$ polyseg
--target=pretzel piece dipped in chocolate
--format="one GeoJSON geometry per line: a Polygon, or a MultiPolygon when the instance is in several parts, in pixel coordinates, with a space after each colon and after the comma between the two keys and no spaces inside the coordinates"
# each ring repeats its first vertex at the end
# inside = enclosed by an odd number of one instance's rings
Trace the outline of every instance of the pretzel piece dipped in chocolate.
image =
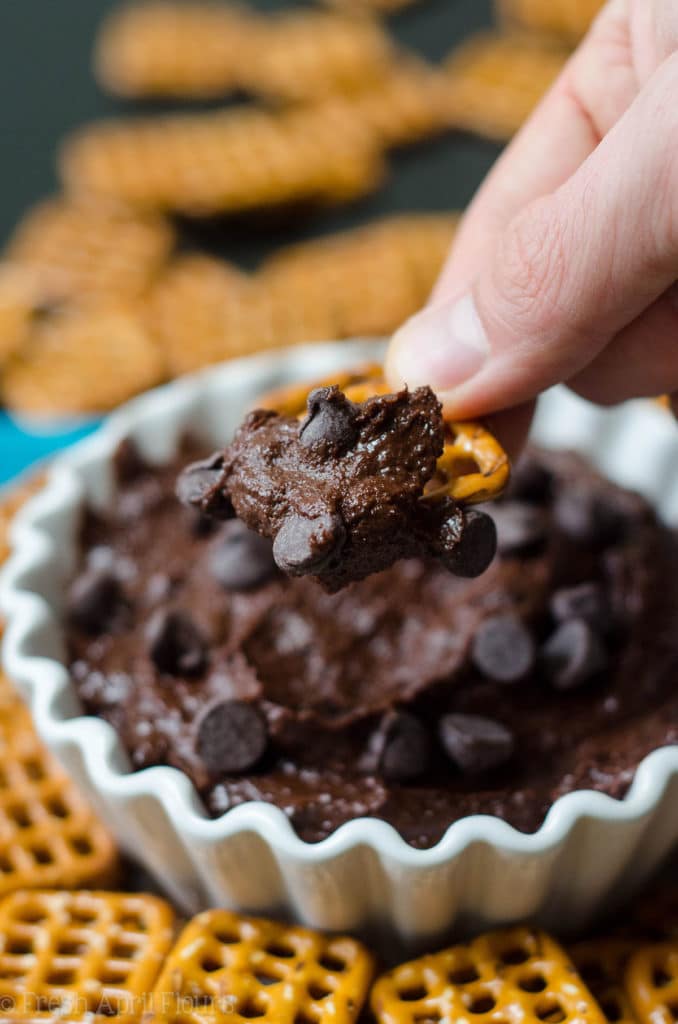
{"type": "Polygon", "coordinates": [[[291,576],[312,575],[330,592],[382,570],[402,558],[434,557],[459,576],[474,577],[485,571],[496,551],[496,530],[486,513],[464,507],[499,494],[509,477],[508,457],[480,424],[446,423],[440,403],[429,387],[390,395],[378,368],[371,367],[312,386],[300,385],[263,397],[260,408],[248,414],[227,450],[188,467],[178,480],[177,492],[182,502],[218,519],[237,516],[251,529],[273,541],[273,555],[278,567],[291,576]]]}
{"type": "MultiPolygon", "coordinates": [[[[445,421],[446,433],[444,450],[437,465],[435,486],[428,488],[423,497],[423,501],[432,502],[447,496],[466,504],[475,504],[488,501],[499,496],[507,486],[510,469],[508,457],[494,437],[479,422],[445,421]]],[[[259,401],[266,407],[287,415],[303,416],[305,412],[310,391],[335,385],[354,403],[362,403],[372,396],[389,394],[380,365],[372,364],[355,371],[337,375],[312,385],[298,385],[268,393],[259,401]]]]}

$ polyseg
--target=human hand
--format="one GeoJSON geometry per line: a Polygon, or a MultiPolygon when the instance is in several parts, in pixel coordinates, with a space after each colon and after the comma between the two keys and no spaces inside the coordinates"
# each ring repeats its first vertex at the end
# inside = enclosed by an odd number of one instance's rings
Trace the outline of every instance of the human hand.
{"type": "Polygon", "coordinates": [[[391,386],[429,384],[437,391],[449,415],[457,419],[492,415],[492,426],[511,449],[523,441],[537,394],[562,380],[586,398],[604,404],[678,390],[678,18],[677,0],[609,0],[587,36],[535,113],[498,162],[469,208],[429,306],[405,325],[390,343],[386,370],[391,386]]]}

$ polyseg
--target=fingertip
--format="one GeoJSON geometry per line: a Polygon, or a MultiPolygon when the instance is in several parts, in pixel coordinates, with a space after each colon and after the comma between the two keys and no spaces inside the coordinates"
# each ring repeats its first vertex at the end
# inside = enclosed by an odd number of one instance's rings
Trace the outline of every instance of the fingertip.
{"type": "Polygon", "coordinates": [[[407,324],[404,324],[392,337],[389,343],[384,361],[384,376],[389,387],[394,393],[402,389],[407,382],[402,374],[400,366],[400,348],[402,335],[406,328],[407,324]]]}
{"type": "Polygon", "coordinates": [[[386,373],[389,384],[396,387],[406,384],[410,387],[429,385],[436,392],[448,396],[479,373],[490,353],[489,344],[472,295],[469,293],[452,302],[447,301],[428,307],[405,323],[393,337],[386,360],[386,373]]]}

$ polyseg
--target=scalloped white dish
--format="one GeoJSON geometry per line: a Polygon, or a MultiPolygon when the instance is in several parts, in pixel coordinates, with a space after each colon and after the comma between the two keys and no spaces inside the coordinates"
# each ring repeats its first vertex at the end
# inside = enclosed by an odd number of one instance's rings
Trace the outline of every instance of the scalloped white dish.
{"type": "MultiPolygon", "coordinates": [[[[357,342],[304,347],[227,364],[142,396],[114,414],[98,432],[54,461],[46,489],[26,506],[13,525],[14,553],[1,575],[0,604],[7,620],[3,665],[31,705],[39,732],[98,808],[127,850],[139,858],[178,902],[189,910],[220,904],[260,913],[281,912],[319,928],[380,933],[383,941],[412,947],[440,938],[453,927],[463,929],[528,918],[560,931],[576,929],[642,884],[678,840],[678,746],[659,749],[644,760],[623,802],[585,790],[558,799],[538,832],[524,835],[495,817],[477,816],[456,821],[435,848],[419,851],[407,845],[389,824],[369,818],[349,822],[321,843],[310,845],[298,839],[282,811],[262,803],[243,804],[217,819],[209,819],[191,782],[175,768],[157,767],[134,773],[114,729],[102,720],[83,716],[66,668],[60,616],[64,583],[74,569],[79,518],[84,501],[104,506],[113,495],[112,456],[120,440],[131,436],[149,461],[167,461],[187,430],[214,445],[225,442],[259,392],[301,378],[312,379],[381,353],[377,342],[357,342]]],[[[638,490],[654,501],[667,521],[678,524],[678,433],[670,416],[644,402],[606,413],[557,390],[544,397],[534,429],[534,440],[548,447],[570,447],[585,453],[611,479],[638,490]]]]}

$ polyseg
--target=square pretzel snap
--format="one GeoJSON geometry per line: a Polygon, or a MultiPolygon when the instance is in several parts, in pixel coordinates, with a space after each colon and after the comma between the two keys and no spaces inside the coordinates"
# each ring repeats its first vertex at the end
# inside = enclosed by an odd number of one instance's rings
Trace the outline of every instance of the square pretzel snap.
{"type": "Polygon", "coordinates": [[[186,926],[166,964],[154,992],[152,1013],[147,1020],[164,1024],[211,1024],[220,1020],[238,1024],[254,1019],[261,1024],[354,1024],[366,999],[373,972],[373,961],[370,954],[355,940],[345,937],[329,937],[307,929],[237,915],[225,910],[212,910],[199,915],[186,926]]]}
{"type": "Polygon", "coordinates": [[[59,1020],[97,1024],[114,1018],[118,1024],[136,1024],[148,1008],[149,994],[172,941],[173,913],[166,903],[154,896],[99,892],[60,892],[43,890],[16,892],[0,903],[0,1003],[2,1020],[31,1022],[59,1020]]]}
{"type": "Polygon", "coordinates": [[[559,945],[543,932],[524,927],[518,927],[485,934],[468,944],[459,945],[402,965],[381,977],[372,989],[371,1008],[379,1024],[505,1024],[514,1024],[605,1024],[605,1018],[571,962],[559,945]]]}
{"type": "Polygon", "coordinates": [[[637,1020],[641,1024],[674,1024],[678,1019],[678,941],[653,944],[641,947],[630,957],[625,976],[625,987],[637,1020]]]}

